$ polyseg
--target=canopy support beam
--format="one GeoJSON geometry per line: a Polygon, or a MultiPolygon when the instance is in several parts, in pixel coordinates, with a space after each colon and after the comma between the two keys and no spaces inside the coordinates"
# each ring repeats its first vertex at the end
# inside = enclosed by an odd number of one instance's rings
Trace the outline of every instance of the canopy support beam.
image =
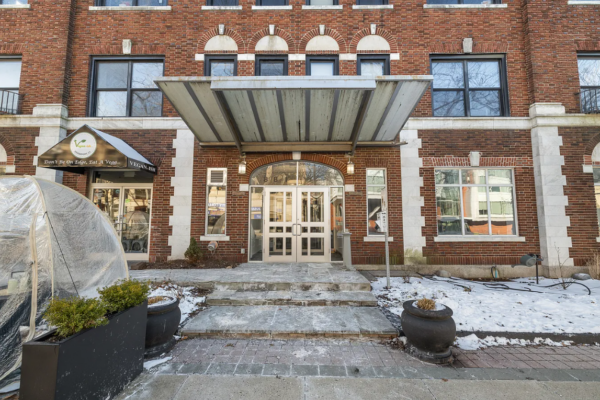
{"type": "Polygon", "coordinates": [[[213,93],[230,131],[233,137],[234,142],[240,153],[243,153],[241,142],[241,135],[238,127],[231,113],[231,111],[224,96],[223,92],[219,91],[214,91],[213,93]]]}
{"type": "Polygon", "coordinates": [[[352,157],[355,153],[355,151],[358,141],[360,132],[366,116],[366,112],[368,108],[370,102],[373,96],[374,90],[364,91],[363,95],[362,100],[358,114],[352,131],[351,138],[352,145],[349,153],[352,157]]]}

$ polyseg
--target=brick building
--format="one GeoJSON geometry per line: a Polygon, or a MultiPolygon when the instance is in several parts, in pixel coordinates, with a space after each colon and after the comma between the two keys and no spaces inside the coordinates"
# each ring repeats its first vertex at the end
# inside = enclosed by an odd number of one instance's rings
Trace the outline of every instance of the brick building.
{"type": "Polygon", "coordinates": [[[482,1],[440,0],[397,2],[390,0],[62,0],[0,0],[0,174],[37,175],[62,183],[92,199],[114,221],[129,259],[167,260],[182,257],[192,235],[204,248],[216,241],[215,255],[238,261],[333,261],[351,258],[354,265],[375,265],[384,263],[384,209],[387,205],[392,264],[422,264],[488,271],[491,264],[505,265],[504,274],[526,253],[542,253],[546,274],[555,274],[558,266],[582,267],[600,246],[596,181],[600,184],[599,116],[600,62],[600,1],[486,0],[482,1]],[[80,133],[93,142],[92,157],[79,159],[68,150],[80,133]],[[91,161],[112,152],[129,157],[124,165],[91,161]],[[44,164],[51,153],[60,158],[61,143],[68,154],[66,164],[44,164]],[[137,159],[157,170],[143,169],[137,159]]]}

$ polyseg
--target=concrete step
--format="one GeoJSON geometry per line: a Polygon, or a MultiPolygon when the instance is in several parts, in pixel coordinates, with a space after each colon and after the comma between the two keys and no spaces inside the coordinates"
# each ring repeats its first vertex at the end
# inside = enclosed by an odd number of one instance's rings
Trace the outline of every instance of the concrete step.
{"type": "Polygon", "coordinates": [[[271,338],[275,339],[292,338],[317,338],[321,337],[338,338],[388,338],[397,334],[397,331],[377,307],[333,307],[327,306],[317,307],[279,306],[213,306],[203,311],[189,321],[182,329],[182,334],[189,337],[223,337],[246,338],[271,338]]]}
{"type": "Polygon", "coordinates": [[[216,291],[207,296],[206,301],[208,305],[217,306],[223,306],[227,305],[238,306],[255,305],[253,306],[266,305],[310,306],[364,306],[373,307],[377,306],[377,300],[372,293],[364,291],[339,292],[331,291],[221,291],[216,291]]]}

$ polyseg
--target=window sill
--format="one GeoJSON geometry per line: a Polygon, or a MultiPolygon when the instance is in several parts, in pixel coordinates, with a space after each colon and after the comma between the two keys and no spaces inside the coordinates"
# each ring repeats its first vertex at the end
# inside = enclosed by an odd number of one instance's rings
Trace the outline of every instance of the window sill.
{"type": "Polygon", "coordinates": [[[230,241],[230,236],[216,235],[212,236],[210,235],[208,236],[202,236],[200,237],[200,241],[230,241]]]}
{"type": "Polygon", "coordinates": [[[343,5],[302,5],[302,9],[305,10],[341,10],[343,9],[343,5]]]}
{"type": "Polygon", "coordinates": [[[32,5],[28,4],[7,4],[5,5],[0,5],[0,9],[30,9],[32,5]]]}
{"type": "Polygon", "coordinates": [[[90,6],[89,9],[91,11],[170,11],[172,10],[171,6],[90,6]]]}
{"type": "Polygon", "coordinates": [[[201,9],[204,10],[213,10],[232,11],[237,11],[242,10],[242,6],[202,6],[201,9]]]}
{"type": "Polygon", "coordinates": [[[429,9],[472,9],[493,8],[506,8],[509,6],[506,4],[424,4],[422,8],[429,9]]]}
{"type": "Polygon", "coordinates": [[[440,236],[434,237],[434,242],[525,242],[527,238],[516,236],[489,236],[485,235],[463,236],[458,235],[454,236],[447,235],[449,236],[440,236]]]}
{"type": "Polygon", "coordinates": [[[265,11],[272,10],[292,10],[292,5],[289,5],[285,6],[252,6],[252,10],[267,10],[265,11]]]}
{"type": "MultiPolygon", "coordinates": [[[[363,242],[385,242],[385,237],[384,235],[378,236],[369,236],[363,237],[363,242]]],[[[388,237],[388,242],[393,242],[394,238],[392,237],[388,237]]]]}
{"type": "Polygon", "coordinates": [[[599,0],[593,1],[595,0],[592,0],[588,1],[568,1],[567,5],[600,5],[600,1],[599,0]]]}
{"type": "Polygon", "coordinates": [[[352,8],[354,10],[368,10],[387,9],[393,9],[395,5],[391,4],[386,4],[388,5],[353,5],[352,8]]]}

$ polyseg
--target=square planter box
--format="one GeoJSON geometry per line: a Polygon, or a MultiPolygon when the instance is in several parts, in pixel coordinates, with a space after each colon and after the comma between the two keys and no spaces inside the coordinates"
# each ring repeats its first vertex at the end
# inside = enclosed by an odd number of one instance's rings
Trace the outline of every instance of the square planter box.
{"type": "Polygon", "coordinates": [[[24,344],[21,377],[20,400],[97,399],[105,400],[114,397],[129,383],[142,372],[144,355],[147,314],[147,300],[144,303],[110,317],[107,325],[82,331],[59,342],[54,343],[45,341],[55,333],[50,332],[24,344]]]}

